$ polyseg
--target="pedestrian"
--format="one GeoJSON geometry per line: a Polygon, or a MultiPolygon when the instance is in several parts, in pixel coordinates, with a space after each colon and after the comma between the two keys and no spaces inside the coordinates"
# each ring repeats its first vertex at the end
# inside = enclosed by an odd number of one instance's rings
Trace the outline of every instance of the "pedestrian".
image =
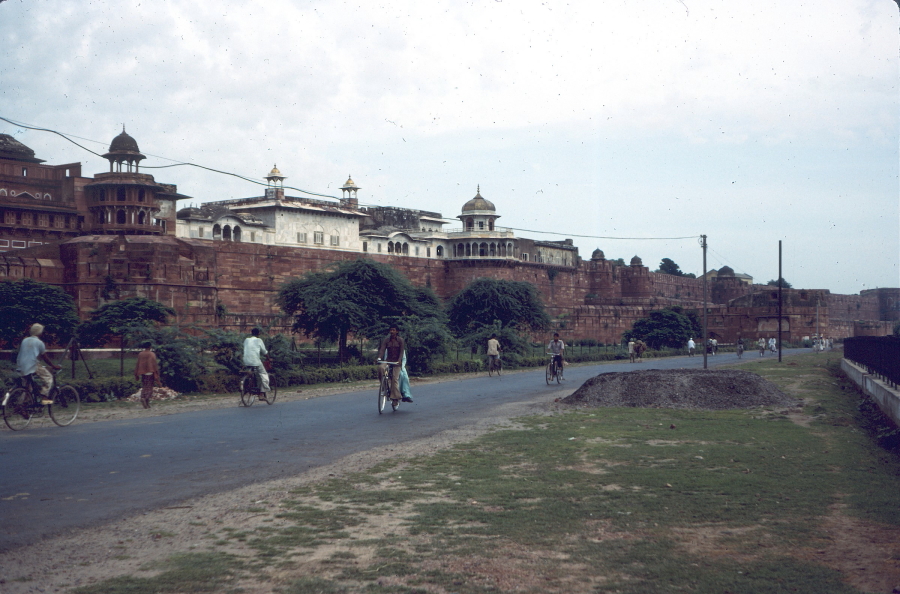
{"type": "Polygon", "coordinates": [[[687,342],[688,353],[690,357],[694,356],[694,353],[696,345],[692,337],[690,337],[688,343],[687,342]]]}
{"type": "Polygon", "coordinates": [[[20,345],[17,360],[17,370],[30,384],[39,388],[41,398],[41,404],[46,405],[52,404],[53,400],[47,397],[53,384],[53,376],[40,361],[42,361],[55,370],[62,368],[54,364],[47,353],[45,344],[39,338],[44,330],[44,326],[36,322],[30,327],[29,336],[24,339],[20,345]]]}
{"type": "Polygon", "coordinates": [[[713,355],[717,355],[717,350],[718,344],[717,339],[713,338],[711,340],[712,349],[712,353],[713,355]]]}
{"type": "Polygon", "coordinates": [[[765,339],[761,336],[758,341],[759,357],[763,357],[765,353],[766,343],[765,339]]]}
{"type": "Polygon", "coordinates": [[[156,356],[152,349],[152,342],[148,340],[141,342],[141,346],[144,350],[139,353],[134,373],[135,379],[141,381],[141,401],[142,405],[145,409],[149,409],[154,385],[163,386],[159,371],[158,361],[156,356]]]}
{"type": "Polygon", "coordinates": [[[633,339],[630,339],[628,343],[628,352],[630,363],[635,363],[635,343],[633,339]]]}

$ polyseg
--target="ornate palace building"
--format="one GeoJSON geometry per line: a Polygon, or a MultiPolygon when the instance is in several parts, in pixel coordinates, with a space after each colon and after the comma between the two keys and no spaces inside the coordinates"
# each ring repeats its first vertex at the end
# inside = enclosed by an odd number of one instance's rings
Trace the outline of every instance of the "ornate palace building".
{"type": "MultiPolygon", "coordinates": [[[[80,164],[46,165],[27,147],[7,135],[0,135],[0,279],[33,278],[63,287],[74,298],[82,316],[111,299],[142,295],[175,308],[178,323],[243,330],[258,323],[288,332],[291,323],[280,314],[274,297],[284,281],[347,259],[366,257],[394,266],[417,285],[431,287],[446,300],[478,277],[532,282],[543,297],[556,327],[569,339],[591,338],[604,343],[616,343],[634,321],[666,305],[702,310],[703,280],[652,273],[636,255],[627,266],[608,259],[600,248],[583,260],[571,240],[541,241],[516,236],[513,230],[499,226],[500,212],[477,188],[475,196],[464,201],[456,217],[413,209],[359,205],[357,185],[350,176],[341,188],[342,198],[331,200],[286,195],[282,171],[275,167],[267,174],[264,195],[178,208],[178,201],[190,201],[175,188],[139,171],[144,157],[135,140],[124,131],[112,140],[106,155],[110,171],[83,178],[80,164]]],[[[886,335],[900,318],[900,288],[866,290],[857,295],[835,295],[824,289],[786,289],[781,326],[791,341],[818,333],[837,338],[865,334],[886,335]]],[[[709,331],[722,342],[773,336],[777,329],[777,292],[725,267],[709,274],[709,331]]]]}

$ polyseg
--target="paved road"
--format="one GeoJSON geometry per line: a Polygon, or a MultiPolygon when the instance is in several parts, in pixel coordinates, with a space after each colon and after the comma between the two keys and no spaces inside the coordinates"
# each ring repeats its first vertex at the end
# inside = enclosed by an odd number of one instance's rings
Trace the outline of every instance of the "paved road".
{"type": "MultiPolygon", "coordinates": [[[[351,454],[396,442],[424,438],[473,423],[497,405],[539,396],[556,397],[563,388],[566,395],[597,374],[616,371],[702,367],[702,356],[649,360],[638,366],[627,363],[569,367],[563,386],[546,386],[542,370],[504,375],[501,379],[483,377],[416,386],[415,404],[404,404],[398,412],[377,415],[375,389],[350,392],[316,399],[254,406],[249,408],[234,407],[139,419],[31,428],[19,432],[0,429],[0,552],[79,528],[110,521],[135,513],[175,504],[189,498],[225,491],[256,482],[296,475],[351,454]]],[[[709,367],[738,361],[734,353],[709,358],[709,367]]],[[[759,358],[751,351],[744,360],[759,358]]],[[[800,348],[789,354],[810,351],[800,348]]]]}

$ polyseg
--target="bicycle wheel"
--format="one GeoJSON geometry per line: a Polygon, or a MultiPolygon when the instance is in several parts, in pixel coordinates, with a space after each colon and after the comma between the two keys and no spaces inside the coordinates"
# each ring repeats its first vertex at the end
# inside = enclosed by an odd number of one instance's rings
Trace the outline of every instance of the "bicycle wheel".
{"type": "Polygon", "coordinates": [[[381,415],[386,407],[388,396],[390,391],[390,387],[388,378],[386,376],[382,378],[379,386],[378,395],[378,411],[381,415]]]}
{"type": "Polygon", "coordinates": [[[488,366],[489,376],[490,378],[493,374],[494,370],[494,364],[493,360],[489,360],[488,366]]]}
{"type": "Polygon", "coordinates": [[[546,371],[546,381],[547,385],[551,385],[550,384],[553,379],[553,364],[552,362],[547,366],[546,371]]]}
{"type": "Polygon", "coordinates": [[[67,385],[60,386],[57,393],[54,398],[54,403],[48,407],[50,416],[54,423],[61,427],[71,424],[77,416],[80,410],[80,397],[78,392],[74,387],[67,385]]]}
{"type": "Polygon", "coordinates": [[[502,368],[502,362],[503,361],[498,358],[496,364],[496,370],[498,377],[500,376],[502,368]]]}
{"type": "Polygon", "coordinates": [[[244,377],[241,381],[240,396],[241,404],[246,407],[252,406],[252,405],[256,399],[255,384],[252,377],[244,377]]]}
{"type": "Polygon", "coordinates": [[[267,404],[271,405],[275,402],[277,395],[277,384],[275,376],[270,373],[269,378],[270,391],[266,394],[267,398],[267,404]]]}
{"type": "Polygon", "coordinates": [[[32,415],[33,397],[29,391],[21,387],[12,389],[5,398],[3,404],[3,415],[6,425],[13,431],[24,429],[30,422],[32,415]]]}
{"type": "Polygon", "coordinates": [[[562,364],[557,367],[556,374],[556,380],[558,384],[560,384],[563,378],[563,372],[564,368],[562,364]]]}

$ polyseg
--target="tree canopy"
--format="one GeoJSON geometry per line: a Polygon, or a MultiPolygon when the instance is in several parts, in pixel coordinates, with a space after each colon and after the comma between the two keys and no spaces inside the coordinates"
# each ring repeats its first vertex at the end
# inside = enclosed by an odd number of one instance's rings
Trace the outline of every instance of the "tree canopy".
{"type": "Polygon", "coordinates": [[[174,310],[156,301],[142,297],[134,297],[126,299],[108,302],[93,312],[90,319],[79,328],[78,335],[83,346],[101,345],[108,341],[111,336],[116,335],[123,336],[132,329],[151,327],[158,323],[165,324],[169,316],[176,315],[174,310]]]}
{"type": "Polygon", "coordinates": [[[678,276],[689,278],[696,278],[693,273],[685,273],[681,270],[679,265],[669,258],[662,258],[659,268],[655,272],[669,275],[678,276]]]}
{"type": "Polygon", "coordinates": [[[792,285],[784,279],[782,277],[779,284],[779,280],[774,279],[767,281],[767,286],[773,286],[777,287],[781,286],[783,288],[792,288],[792,285]]]}
{"type": "Polygon", "coordinates": [[[26,331],[34,322],[46,326],[41,340],[51,343],[59,343],[67,341],[73,334],[79,322],[75,302],[68,294],[58,287],[30,279],[25,279],[18,281],[0,281],[0,337],[9,348],[26,335],[26,331]]]}
{"type": "Polygon", "coordinates": [[[416,316],[422,319],[435,319],[442,323],[444,319],[438,299],[430,289],[417,288],[392,267],[366,259],[340,262],[332,271],[309,273],[303,277],[290,280],[279,289],[278,302],[285,314],[294,316],[293,330],[312,337],[338,341],[341,355],[346,351],[347,335],[352,332],[358,337],[371,339],[386,334],[388,326],[408,316],[416,316]]]}
{"type": "Polygon", "coordinates": [[[550,321],[535,287],[528,282],[488,279],[478,279],[457,294],[448,305],[449,328],[458,336],[462,337],[473,333],[486,326],[493,326],[497,320],[503,328],[514,328],[518,330],[542,331],[549,327],[550,321]]]}
{"type": "Polygon", "coordinates": [[[626,340],[635,339],[642,340],[655,350],[664,347],[678,348],[684,346],[691,337],[696,336],[690,319],[686,316],[671,309],[664,309],[651,312],[648,317],[637,320],[630,331],[626,331],[623,335],[626,340]]]}

